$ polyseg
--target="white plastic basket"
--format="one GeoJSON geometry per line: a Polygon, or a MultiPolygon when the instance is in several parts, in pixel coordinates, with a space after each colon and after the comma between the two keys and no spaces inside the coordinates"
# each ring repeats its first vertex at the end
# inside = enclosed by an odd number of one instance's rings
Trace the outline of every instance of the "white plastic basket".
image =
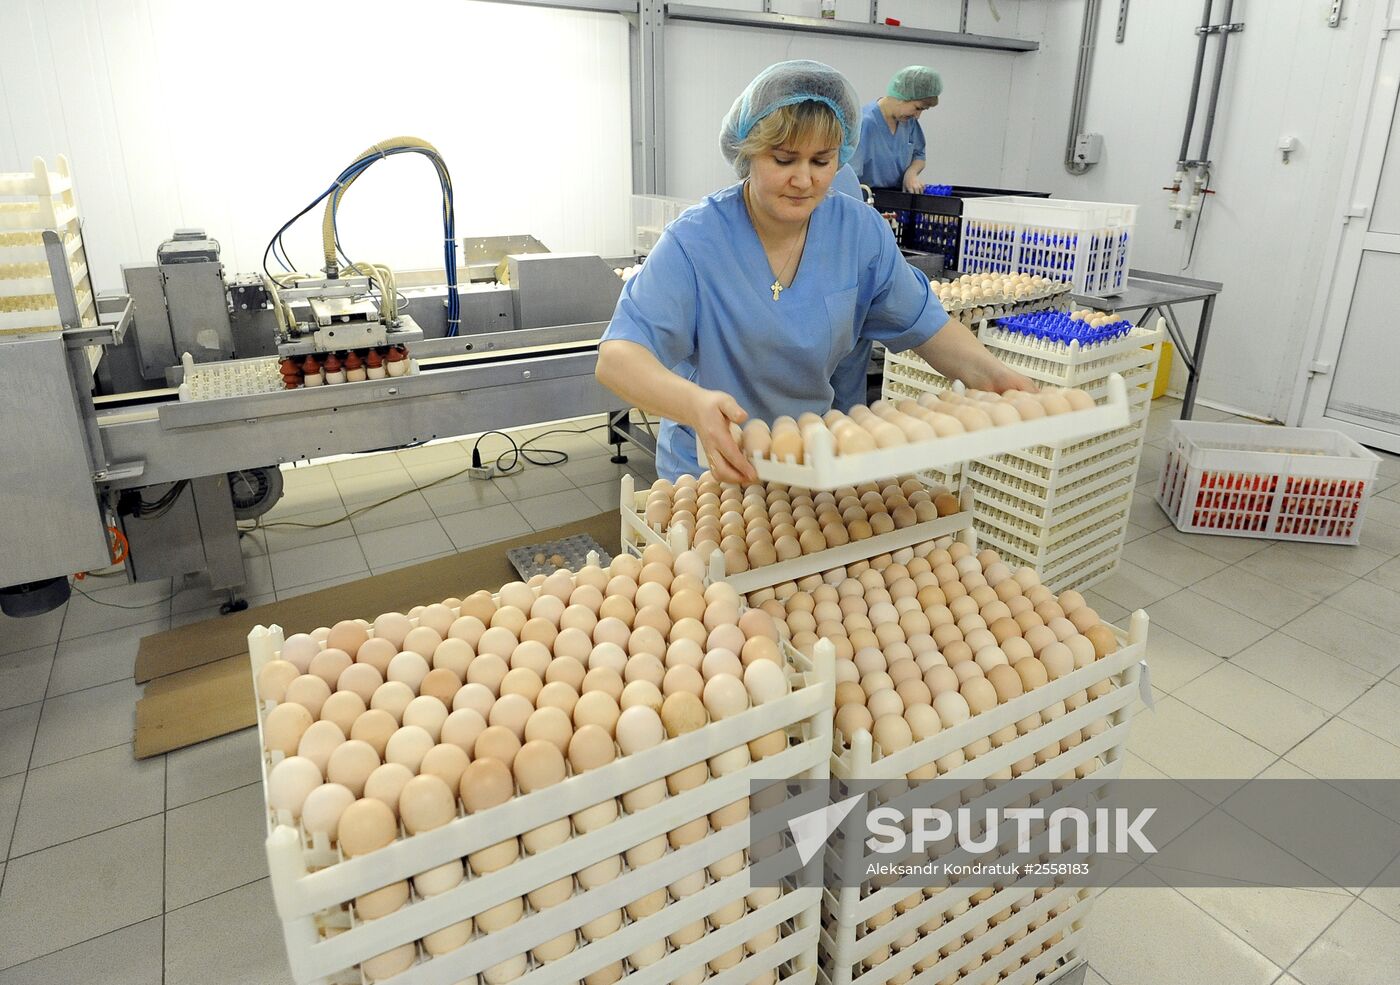
{"type": "MultiPolygon", "coordinates": [[[[715,552],[710,561],[708,576],[711,581],[725,581],[741,595],[830,570],[970,529],[973,515],[965,510],[952,515],[894,530],[887,533],[738,573],[726,573],[722,552],[715,552]]],[[[621,542],[623,549],[639,557],[647,545],[654,544],[666,545],[676,554],[692,547],[682,528],[660,529],[647,524],[645,519],[646,489],[636,491],[633,476],[627,475],[621,479],[621,542]]]]}
{"type": "MultiPolygon", "coordinates": [[[[1078,958],[1083,921],[1092,903],[1092,893],[1061,886],[1039,895],[1021,881],[967,907],[976,890],[954,884],[908,906],[912,891],[906,887],[849,886],[827,892],[822,940],[822,981],[830,985],[886,985],[899,982],[941,982],[975,961],[980,965],[957,981],[980,984],[1000,980],[1030,981],[1065,958],[1067,968],[1078,958]],[[994,927],[1009,934],[1028,928],[1063,903],[1068,909],[993,956],[988,954],[1006,937],[994,932],[963,940],[968,930],[995,921],[994,915],[1016,904],[1012,918],[994,927]],[[1057,932],[1065,938],[1021,968],[1023,957],[1057,932]],[[921,927],[949,912],[956,915],[929,933],[917,933],[921,927]],[[869,921],[893,908],[897,914],[872,930],[869,921]],[[902,940],[904,945],[879,962],[873,961],[902,940]]],[[[1148,627],[1146,612],[1134,612],[1128,632],[1114,630],[1121,646],[1116,652],[930,738],[885,757],[867,731],[857,732],[851,748],[833,756],[832,774],[843,779],[898,780],[917,769],[992,738],[995,732],[1051,709],[1083,691],[1081,704],[1057,717],[1044,718],[1042,725],[938,775],[940,780],[980,780],[1002,775],[1014,764],[1059,743],[1057,756],[1043,756],[1020,778],[1052,780],[1074,773],[1093,788],[1118,775],[1134,703],[1139,698],[1148,627]],[[1066,749],[1061,741],[1072,735],[1076,743],[1066,749]],[[1100,695],[1090,698],[1086,692],[1098,686],[1100,695]]],[[[1016,793],[1005,788],[978,797],[976,805],[994,806],[1014,799],[1016,793]]],[[[1078,783],[1069,783],[1057,791],[1046,788],[1044,804],[1079,796],[1078,783]]]]}
{"type": "Polygon", "coordinates": [[[1155,497],[1179,531],[1336,544],[1357,544],[1368,501],[1374,485],[1379,457],[1348,437],[1334,430],[1287,428],[1263,425],[1176,421],[1155,497]]]}
{"type": "MultiPolygon", "coordinates": [[[[792,778],[824,779],[828,776],[834,697],[834,649],[818,646],[811,660],[787,647],[791,694],[540,791],[395,842],[369,855],[344,860],[322,835],[309,838],[291,818],[268,809],[267,851],[273,894],[294,979],[300,985],[363,982],[358,964],[617,855],[750,795],[750,781],[792,778]],[[427,899],[415,897],[395,912],[374,921],[355,921],[343,906],[357,896],[464,857],[473,852],[561,819],[778,729],[788,732],[789,748],[640,811],[484,875],[468,874],[459,886],[427,899]]],[[[814,981],[820,889],[770,890],[752,886],[749,865],[593,942],[581,941],[571,954],[546,964],[532,964],[512,985],[549,985],[577,981],[746,896],[751,912],[627,975],[628,985],[663,985],[701,973],[710,961],[776,929],[777,942],[744,955],[738,963],[706,979],[718,985],[742,985],[787,968],[782,985],[809,985],[814,981]]],[[[465,945],[438,957],[423,956],[407,970],[383,981],[388,985],[456,985],[567,933],[749,847],[748,824],[733,825],[588,890],[575,889],[571,899],[542,911],[527,910],[517,924],[487,935],[478,931],[465,945]]],[[[280,653],[282,630],[257,626],[248,637],[255,687],[259,668],[280,653]]],[[[273,703],[257,699],[260,748],[265,717],[273,703]]],[[[273,756],[261,756],[265,794],[273,756]]],[[[801,867],[791,848],[790,870],[801,867]]]]}
{"type": "MultiPolygon", "coordinates": [[[[826,428],[811,428],[803,464],[756,459],[752,460],[760,479],[822,490],[942,467],[1036,445],[1079,439],[1125,426],[1129,418],[1127,391],[1123,377],[1114,374],[1106,384],[1108,400],[1093,408],[856,454],[837,456],[834,437],[826,428]]],[[[703,445],[697,445],[701,466],[709,467],[703,445]]]]}
{"type": "Polygon", "coordinates": [[[651,195],[633,195],[630,199],[633,234],[633,251],[644,256],[652,251],[667,226],[689,208],[699,203],[693,200],[651,195]]]}
{"type": "Polygon", "coordinates": [[[1126,287],[1137,206],[1008,196],[967,199],[964,203],[963,225],[958,267],[963,273],[986,271],[1004,272],[1021,271],[1070,281],[1077,294],[1110,295],[1120,293],[1126,287]]]}

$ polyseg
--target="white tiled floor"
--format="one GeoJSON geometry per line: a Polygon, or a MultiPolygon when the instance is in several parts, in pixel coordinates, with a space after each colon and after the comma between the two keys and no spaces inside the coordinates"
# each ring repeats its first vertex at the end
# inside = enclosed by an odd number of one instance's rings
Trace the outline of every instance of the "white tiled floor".
{"type": "MultiPolygon", "coordinates": [[[[0,985],[56,985],[93,979],[114,985],[279,985],[289,981],[265,876],[254,733],[250,730],[137,764],[129,753],[136,688],[130,670],[140,636],[216,614],[219,598],[198,585],[107,587],[99,580],[86,590],[106,606],[77,598],[56,614],[19,622],[0,619],[0,923],[0,985]]],[[[1400,458],[1381,463],[1385,506],[1369,513],[1362,547],[1336,548],[1179,534],[1150,499],[1154,475],[1146,468],[1134,502],[1126,562],[1088,594],[1090,603],[1113,621],[1142,606],[1154,617],[1148,652],[1158,706],[1135,720],[1126,768],[1130,775],[1175,778],[1279,776],[1400,777],[1400,498],[1400,458]]],[[[469,443],[453,443],[292,470],[284,500],[244,542],[252,602],[266,602],[615,508],[618,479],[631,466],[644,482],[655,478],[648,465],[614,466],[598,432],[555,436],[572,461],[485,483],[452,476],[469,464],[469,443]],[[273,526],[275,522],[324,523],[402,491],[410,495],[327,528],[273,526]]],[[[1400,965],[1400,889],[1343,890],[1116,888],[1102,893],[1089,920],[1091,985],[1394,985],[1400,965]]],[[[1157,460],[1178,406],[1168,399],[1154,405],[1149,434],[1157,460]]]]}

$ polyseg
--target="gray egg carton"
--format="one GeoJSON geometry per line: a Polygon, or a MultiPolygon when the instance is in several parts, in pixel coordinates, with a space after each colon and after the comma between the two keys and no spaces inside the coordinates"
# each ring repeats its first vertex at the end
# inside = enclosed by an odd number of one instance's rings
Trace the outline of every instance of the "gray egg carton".
{"type": "Polygon", "coordinates": [[[561,568],[577,571],[588,564],[588,554],[593,551],[597,556],[597,565],[608,566],[613,559],[591,535],[581,534],[548,542],[516,548],[507,552],[507,557],[524,581],[538,574],[548,575],[561,568]],[[550,561],[556,554],[563,558],[563,564],[550,561]],[[543,561],[537,560],[542,555],[543,561]]]}

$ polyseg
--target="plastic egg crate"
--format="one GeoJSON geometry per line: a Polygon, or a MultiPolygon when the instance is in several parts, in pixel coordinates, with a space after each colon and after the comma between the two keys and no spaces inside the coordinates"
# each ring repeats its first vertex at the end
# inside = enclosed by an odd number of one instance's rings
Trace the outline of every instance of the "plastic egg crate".
{"type": "Polygon", "coordinates": [[[1132,205],[1007,196],[965,199],[958,268],[963,271],[1027,272],[1069,281],[1075,293],[1113,295],[1126,288],[1137,207],[1132,205]]]}
{"type": "MultiPolygon", "coordinates": [[[[1062,534],[1059,530],[1048,531],[1043,546],[1010,533],[1011,523],[998,526],[984,520],[975,520],[974,525],[979,539],[997,550],[1009,561],[1014,560],[1037,571],[1045,584],[1057,593],[1073,588],[1082,589],[1111,572],[1121,556],[1127,528],[1131,494],[1124,497],[1120,508],[1088,516],[1070,532],[1062,534]]],[[[1034,534],[1034,529],[1022,529],[1025,534],[1034,534]]]]}
{"type": "MultiPolygon", "coordinates": [[[[622,960],[629,961],[628,985],[659,985],[706,980],[717,985],[747,985],[758,982],[810,985],[814,980],[821,890],[752,886],[745,853],[751,840],[748,823],[735,823],[677,850],[665,848],[667,833],[750,796],[751,781],[828,777],[834,695],[834,652],[829,645],[817,648],[812,659],[786,646],[790,694],[544,789],[408,837],[362,857],[344,858],[322,833],[310,837],[287,813],[268,810],[267,853],[273,892],[294,979],[300,985],[382,981],[392,985],[457,985],[464,983],[543,985],[579,981],[622,960]],[[379,920],[359,921],[348,905],[358,897],[561,820],[775,731],[787,733],[788,748],[636,812],[622,812],[611,822],[481,876],[465,865],[466,877],[454,888],[426,899],[414,892],[408,903],[379,920]],[[619,874],[542,911],[527,907],[518,921],[487,935],[478,930],[466,943],[435,958],[421,952],[407,970],[380,980],[361,975],[359,963],[406,945],[420,947],[421,938],[595,866],[615,862],[619,874]],[[628,906],[683,882],[697,884],[640,919],[621,919],[628,906]],[[530,956],[535,949],[581,931],[586,932],[566,954],[545,964],[530,956]],[[659,842],[663,854],[635,867],[621,864],[631,850],[648,851],[659,842]],[[695,930],[695,939],[667,951],[668,936],[695,930]],[[740,916],[721,925],[713,918],[737,906],[740,916]]],[[[282,630],[257,626],[248,637],[255,681],[260,667],[280,653],[282,630]]],[[[794,874],[802,863],[789,847],[776,871],[794,874]]],[[[266,715],[275,704],[257,699],[260,748],[266,715]]],[[[269,772],[282,755],[262,754],[265,797],[269,772]]]]}
{"type": "MultiPolygon", "coordinates": [[[[1145,663],[1148,616],[1140,610],[1133,614],[1128,632],[1113,629],[1119,650],[886,757],[867,731],[857,731],[851,747],[832,756],[832,775],[844,779],[899,780],[936,762],[939,780],[969,780],[964,802],[976,807],[1005,806],[1019,794],[1007,786],[986,791],[972,781],[1009,777],[1012,764],[1032,758],[1036,764],[1018,778],[1047,781],[1035,801],[1048,809],[1090,792],[1118,775],[1145,663]],[[1023,733],[1014,727],[1036,715],[1042,724],[1023,733]],[[1017,737],[996,746],[996,734],[1012,731],[1017,737]],[[1073,774],[1075,781],[1051,783],[1073,774]]],[[[822,941],[822,972],[828,985],[886,985],[890,983],[989,982],[1009,973],[1025,982],[1077,954],[1077,933],[1092,901],[1089,891],[1062,887],[1036,892],[1027,880],[989,892],[957,885],[917,894],[907,886],[866,884],[827,890],[822,941]],[[1014,903],[1016,910],[990,932],[964,941],[969,930],[988,923],[1014,903]],[[987,953],[1021,930],[1026,934],[993,956],[987,953]],[[1042,953],[1039,948],[1057,933],[1063,938],[1042,953]],[[975,965],[972,971],[959,979],[960,970],[975,965]]],[[[885,806],[919,803],[916,790],[889,799],[885,806]]],[[[1009,830],[1000,849],[1004,854],[1016,835],[1009,830]]],[[[957,852],[946,861],[976,861],[957,852]]]]}
{"type": "MultiPolygon", "coordinates": [[[[865,539],[734,574],[725,571],[722,553],[716,552],[710,561],[708,581],[727,581],[740,595],[831,570],[970,529],[973,516],[965,509],[958,513],[876,535],[865,539]]],[[[690,548],[681,528],[662,529],[648,525],[644,516],[648,488],[637,490],[632,476],[628,475],[621,479],[621,542],[625,550],[637,556],[650,544],[662,544],[677,554],[690,548]]]]}
{"type": "Polygon", "coordinates": [[[284,387],[279,367],[279,360],[275,357],[262,357],[206,363],[195,363],[186,355],[184,379],[179,388],[179,398],[183,401],[196,401],[248,396],[282,391],[284,387]]]}
{"type": "Polygon", "coordinates": [[[1379,457],[1348,437],[1334,430],[1285,428],[1263,425],[1178,421],[1173,424],[1171,442],[1156,493],[1157,502],[1180,531],[1324,543],[1357,544],[1368,498],[1374,486],[1379,457]]]}
{"type": "Polygon", "coordinates": [[[608,566],[613,559],[591,535],[580,534],[553,541],[511,549],[507,553],[507,558],[524,581],[538,575],[548,575],[561,568],[575,571],[589,564],[608,566]]]}
{"type": "MultiPolygon", "coordinates": [[[[752,461],[759,478],[817,490],[829,489],[941,467],[1035,445],[1075,440],[1125,426],[1128,420],[1127,386],[1121,376],[1114,375],[1107,383],[1107,400],[1092,408],[864,452],[838,456],[834,436],[827,428],[811,428],[807,434],[804,463],[757,458],[752,461]]],[[[703,446],[698,447],[701,465],[708,467],[703,446]]]]}

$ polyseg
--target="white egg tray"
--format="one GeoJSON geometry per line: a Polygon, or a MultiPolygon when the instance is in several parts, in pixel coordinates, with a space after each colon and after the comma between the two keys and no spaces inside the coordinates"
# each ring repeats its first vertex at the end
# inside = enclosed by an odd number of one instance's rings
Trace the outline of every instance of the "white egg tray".
{"type": "MultiPolygon", "coordinates": [[[[1020,775],[1022,779],[1047,781],[1045,804],[1078,796],[1118,776],[1135,703],[1140,698],[1149,620],[1144,610],[1133,613],[1128,631],[1113,628],[1121,647],[1114,653],[903,750],[884,757],[868,731],[857,732],[850,747],[832,755],[832,776],[853,780],[893,780],[990,737],[1000,729],[1060,705],[1065,699],[1106,681],[1112,688],[1030,731],[939,774],[939,780],[985,780],[1068,736],[1101,722],[1103,730],[1020,775]],[[1055,792],[1047,784],[1094,762],[1097,757],[1104,765],[1055,792]]],[[[862,933],[866,921],[912,895],[908,887],[891,886],[875,889],[867,885],[845,887],[827,893],[822,965],[829,985],[885,985],[952,942],[1027,891],[1024,886],[1009,886],[861,974],[854,974],[868,958],[936,916],[966,902],[978,888],[952,886],[918,902],[875,930],[862,933]]],[[[957,946],[950,955],[914,979],[919,982],[939,982],[994,946],[999,938],[986,934],[957,946]]],[[[995,957],[960,982],[989,982],[1020,963],[1020,955],[1034,945],[1022,941],[995,957]]],[[[1013,931],[1055,905],[1056,895],[1078,891],[1061,887],[997,927],[1013,931]]],[[[1090,901],[1085,899],[1026,938],[1036,942],[1053,934],[1052,925],[1065,929],[1081,921],[1090,901]]],[[[974,800],[978,806],[1002,805],[1019,797],[1019,792],[1003,786],[974,800]]],[[[897,808],[904,799],[915,801],[919,795],[906,792],[886,804],[897,808]]],[[[1075,953],[1073,945],[1058,949],[1061,956],[1075,953]]]]}
{"type": "MultiPolygon", "coordinates": [[[[709,581],[726,581],[742,596],[754,591],[828,571],[943,537],[955,535],[972,527],[972,513],[964,510],[958,513],[857,541],[735,574],[726,573],[722,553],[717,551],[710,559],[708,577],[709,581]]],[[[647,545],[656,544],[667,546],[676,554],[691,547],[681,527],[665,531],[648,525],[645,520],[645,502],[648,489],[636,490],[631,475],[621,479],[621,542],[625,550],[639,557],[647,545]]]]}
{"type": "Polygon", "coordinates": [[[605,567],[611,564],[612,557],[591,535],[581,534],[539,544],[520,547],[507,551],[507,558],[523,580],[527,581],[538,574],[549,575],[560,568],[576,571],[585,566],[591,564],[605,567]],[[556,555],[562,556],[564,563],[560,565],[551,563],[550,558],[556,555]],[[536,559],[541,553],[546,559],[540,563],[536,559]]]}
{"type": "MultiPolygon", "coordinates": [[[[840,455],[836,453],[834,436],[826,428],[814,428],[809,432],[804,464],[757,459],[752,462],[760,479],[821,490],[888,478],[999,454],[1026,447],[1073,440],[1124,427],[1129,420],[1126,384],[1116,373],[1108,379],[1108,400],[1094,408],[856,454],[840,455]]],[[[703,445],[697,445],[701,466],[708,467],[703,445]]]]}
{"type": "MultiPolygon", "coordinates": [[[[296,985],[360,985],[359,963],[626,851],[749,795],[750,781],[791,778],[824,779],[828,776],[834,706],[834,648],[818,647],[812,660],[787,647],[792,692],[787,696],[550,787],[394,843],[369,855],[345,860],[322,834],[310,839],[289,815],[268,810],[267,854],[273,895],[296,985]],[[469,874],[458,887],[426,900],[415,896],[399,910],[374,921],[358,921],[344,906],[359,896],[560,819],[781,728],[790,734],[788,749],[597,829],[483,876],[469,874]]],[[[479,932],[463,946],[437,958],[423,952],[411,968],[383,981],[388,985],[456,985],[518,956],[749,846],[748,824],[736,824],[636,869],[541,912],[529,909],[518,923],[486,936],[479,932]]],[[[814,983],[821,889],[810,888],[785,891],[737,920],[626,976],[628,985],[668,985],[767,930],[780,929],[779,941],[706,980],[717,985],[742,985],[786,968],[783,985],[814,983]]],[[[594,942],[581,942],[571,954],[547,964],[532,963],[512,985],[556,985],[579,980],[750,893],[752,869],[747,867],[594,942]]],[[[248,636],[255,691],[258,670],[281,651],[282,629],[257,626],[248,636]]],[[[265,715],[274,705],[256,696],[261,750],[265,715]]],[[[802,867],[794,848],[780,857],[790,873],[802,867]]],[[[265,797],[274,756],[261,755],[265,797]]]]}

